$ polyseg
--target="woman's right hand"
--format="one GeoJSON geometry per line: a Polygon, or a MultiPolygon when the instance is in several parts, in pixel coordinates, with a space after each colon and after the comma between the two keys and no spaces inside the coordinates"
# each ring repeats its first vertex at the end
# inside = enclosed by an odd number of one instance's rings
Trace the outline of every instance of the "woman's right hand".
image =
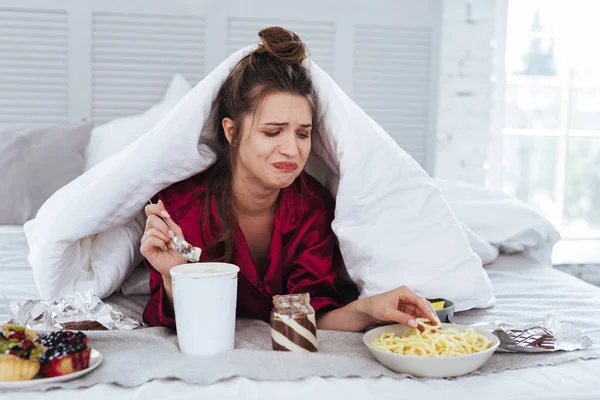
{"type": "Polygon", "coordinates": [[[173,267],[188,262],[175,249],[172,239],[175,236],[184,238],[181,228],[171,219],[164,207],[163,203],[159,200],[157,204],[147,205],[145,211],[147,218],[144,235],[141,240],[141,245],[140,249],[141,253],[156,270],[165,278],[170,279],[170,271],[173,267]],[[161,217],[165,219],[169,225],[164,222],[161,217]],[[173,230],[168,227],[170,225],[173,230]]]}

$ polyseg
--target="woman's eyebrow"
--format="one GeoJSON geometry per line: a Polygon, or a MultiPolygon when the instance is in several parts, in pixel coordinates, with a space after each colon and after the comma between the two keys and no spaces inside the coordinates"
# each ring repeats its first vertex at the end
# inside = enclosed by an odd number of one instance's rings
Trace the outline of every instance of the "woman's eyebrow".
{"type": "MultiPolygon", "coordinates": [[[[266,122],[268,123],[264,123],[264,125],[277,126],[287,126],[290,124],[287,122],[266,122]]],[[[299,126],[302,128],[311,128],[312,126],[312,124],[300,124],[299,126]]]]}

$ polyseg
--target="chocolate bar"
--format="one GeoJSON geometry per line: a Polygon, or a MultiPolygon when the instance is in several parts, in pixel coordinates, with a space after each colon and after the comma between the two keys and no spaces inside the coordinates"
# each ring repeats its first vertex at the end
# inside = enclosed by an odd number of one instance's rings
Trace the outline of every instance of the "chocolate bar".
{"type": "Polygon", "coordinates": [[[68,330],[78,330],[82,331],[101,330],[109,330],[105,326],[101,324],[97,321],[87,320],[83,320],[85,321],[69,322],[62,323],[63,329],[68,330]]]}
{"type": "Polygon", "coordinates": [[[282,295],[277,295],[273,297],[273,301],[274,307],[271,313],[271,326],[272,348],[277,351],[312,352],[317,352],[316,327],[316,319],[314,310],[310,304],[310,296],[307,292],[302,294],[282,295]]]}
{"type": "Polygon", "coordinates": [[[506,330],[506,332],[511,339],[519,346],[528,347],[536,347],[555,350],[555,338],[552,332],[543,327],[538,326],[523,330],[506,330]]]}

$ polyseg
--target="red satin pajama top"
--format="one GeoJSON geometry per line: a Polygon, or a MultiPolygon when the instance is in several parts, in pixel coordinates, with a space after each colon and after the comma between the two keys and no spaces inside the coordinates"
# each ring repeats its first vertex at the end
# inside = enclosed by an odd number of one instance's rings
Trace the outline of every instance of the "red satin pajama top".
{"type": "MultiPolygon", "coordinates": [[[[289,187],[282,189],[278,206],[276,210],[270,246],[266,256],[263,279],[258,274],[242,231],[238,226],[232,263],[240,268],[237,299],[237,317],[269,321],[273,295],[309,292],[311,303],[316,312],[329,310],[343,306],[339,294],[333,284],[341,266],[341,256],[331,225],[334,215],[334,200],[328,191],[311,176],[303,172],[289,187]]],[[[208,171],[173,185],[160,192],[153,201],[161,200],[170,216],[181,228],[187,241],[193,245],[204,249],[213,244],[220,232],[220,223],[218,218],[216,202],[213,198],[209,207],[208,220],[202,233],[203,200],[208,180],[208,171]]],[[[164,326],[175,327],[175,318],[165,313],[167,300],[161,275],[145,260],[150,273],[150,299],[143,313],[145,322],[152,326],[164,326]]],[[[220,254],[210,256],[203,250],[200,262],[216,261],[220,254]]]]}

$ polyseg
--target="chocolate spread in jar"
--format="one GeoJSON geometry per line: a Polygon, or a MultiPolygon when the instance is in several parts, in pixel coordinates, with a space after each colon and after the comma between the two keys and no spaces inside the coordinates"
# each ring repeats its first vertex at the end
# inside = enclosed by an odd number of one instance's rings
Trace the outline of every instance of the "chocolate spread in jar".
{"type": "Polygon", "coordinates": [[[302,294],[282,295],[277,295],[273,297],[273,301],[274,307],[271,313],[271,333],[273,350],[280,351],[309,352],[317,352],[316,327],[316,319],[314,310],[310,304],[310,296],[307,292],[302,294]]]}

